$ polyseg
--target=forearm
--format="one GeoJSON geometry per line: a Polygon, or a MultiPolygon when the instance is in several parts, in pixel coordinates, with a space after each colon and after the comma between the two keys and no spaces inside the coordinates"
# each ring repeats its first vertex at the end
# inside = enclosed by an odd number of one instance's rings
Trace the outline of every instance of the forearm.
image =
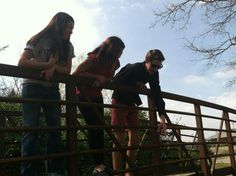
{"type": "Polygon", "coordinates": [[[77,75],[86,76],[92,76],[94,75],[89,75],[88,71],[92,66],[92,61],[88,59],[86,59],[86,60],[79,65],[78,65],[76,69],[73,73],[74,76],[79,76],[77,75]]]}
{"type": "Polygon", "coordinates": [[[161,122],[165,123],[166,119],[166,116],[163,114],[159,116],[160,118],[160,122],[161,122]]]}
{"type": "Polygon", "coordinates": [[[40,70],[46,69],[50,68],[50,64],[46,62],[41,62],[34,60],[21,60],[18,62],[18,66],[30,68],[32,68],[40,70]]]}
{"type": "Polygon", "coordinates": [[[59,73],[68,74],[70,74],[71,70],[71,67],[59,65],[57,63],[55,66],[54,64],[55,71],[59,73]]]}
{"type": "Polygon", "coordinates": [[[165,115],[161,115],[160,118],[160,123],[158,129],[158,131],[163,132],[165,133],[167,128],[166,120],[166,116],[165,115]]]}
{"type": "Polygon", "coordinates": [[[87,77],[96,78],[94,79],[99,79],[100,75],[95,74],[87,72],[83,72],[76,75],[87,77]]]}
{"type": "Polygon", "coordinates": [[[150,84],[151,90],[151,92],[154,97],[154,101],[160,117],[160,115],[164,115],[166,114],[165,107],[165,102],[162,97],[161,93],[160,86],[155,85],[155,88],[152,84],[152,88],[151,86],[150,84]]]}

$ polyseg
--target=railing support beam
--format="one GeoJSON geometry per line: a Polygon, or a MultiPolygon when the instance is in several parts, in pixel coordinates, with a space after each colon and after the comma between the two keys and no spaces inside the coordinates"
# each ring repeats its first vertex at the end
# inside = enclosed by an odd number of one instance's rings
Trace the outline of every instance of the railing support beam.
{"type": "MultiPolygon", "coordinates": [[[[75,153],[77,152],[77,129],[76,131],[77,125],[77,109],[76,104],[66,104],[66,126],[70,128],[66,133],[67,143],[67,148],[68,152],[75,153]]],[[[77,157],[80,157],[78,156],[69,156],[67,162],[67,171],[69,176],[79,176],[78,167],[78,161],[77,157]]],[[[75,80],[74,82],[71,78],[66,84],[66,101],[70,102],[74,102],[76,101],[75,90],[75,84],[74,86],[75,80]]]]}
{"type": "Polygon", "coordinates": [[[228,145],[230,158],[231,166],[235,175],[236,175],[236,167],[235,158],[234,151],[233,140],[232,136],[230,123],[229,118],[228,112],[224,111],[223,112],[223,117],[225,120],[225,125],[227,132],[226,131],[228,145]]]}
{"type": "Polygon", "coordinates": [[[199,105],[195,104],[194,107],[195,112],[196,116],[196,123],[198,130],[197,129],[198,138],[198,142],[203,143],[199,145],[200,158],[201,157],[205,159],[200,159],[200,163],[202,171],[202,172],[204,175],[205,176],[209,176],[211,175],[210,170],[208,166],[207,159],[205,158],[208,154],[206,144],[205,146],[205,141],[204,134],[202,128],[203,130],[203,126],[201,114],[201,110],[199,105]]]}
{"type": "MultiPolygon", "coordinates": [[[[160,147],[156,147],[154,150],[153,148],[152,157],[153,164],[160,164],[161,162],[160,151],[160,147]]],[[[157,130],[152,128],[150,132],[151,136],[151,143],[153,144],[160,145],[160,136],[158,132],[157,134],[157,130]]],[[[157,116],[155,111],[153,111],[149,110],[150,125],[158,125],[157,120],[157,116]]],[[[155,109],[154,102],[153,98],[149,96],[148,97],[148,105],[150,109],[155,109]]],[[[153,176],[157,176],[161,175],[161,171],[160,168],[155,167],[153,170],[153,176]]]]}

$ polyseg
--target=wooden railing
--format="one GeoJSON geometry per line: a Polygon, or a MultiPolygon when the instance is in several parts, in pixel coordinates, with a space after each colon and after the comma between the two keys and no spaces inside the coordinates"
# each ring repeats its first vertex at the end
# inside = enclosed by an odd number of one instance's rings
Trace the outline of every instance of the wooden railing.
{"type": "MultiPolygon", "coordinates": [[[[57,101],[52,101],[25,99],[18,97],[0,97],[0,103],[19,104],[23,102],[38,103],[44,102],[50,104],[58,103],[66,109],[63,113],[62,124],[60,128],[43,126],[24,128],[13,118],[21,119],[21,111],[16,111],[7,109],[0,109],[0,148],[2,151],[12,146],[12,150],[18,149],[18,152],[6,157],[2,155],[0,159],[0,175],[8,174],[7,168],[15,167],[17,171],[22,161],[42,161],[53,158],[64,158],[66,165],[66,172],[68,176],[84,176],[87,168],[92,167],[83,162],[83,159],[95,152],[100,152],[109,153],[107,159],[110,163],[110,155],[112,151],[118,151],[122,152],[124,159],[131,167],[126,170],[120,170],[116,173],[124,173],[128,171],[133,171],[137,175],[148,175],[152,176],[172,174],[187,172],[191,175],[235,175],[236,169],[234,146],[234,132],[232,128],[236,121],[232,119],[236,116],[236,110],[209,102],[165,92],[162,93],[167,105],[167,116],[168,133],[164,134],[157,132],[158,120],[156,111],[150,91],[139,90],[133,87],[126,87],[108,82],[104,85],[104,89],[119,89],[130,92],[136,91],[141,94],[147,97],[147,106],[137,107],[140,112],[148,112],[141,121],[141,125],[137,128],[141,135],[139,144],[131,147],[124,146],[118,143],[111,131],[112,128],[128,128],[123,126],[111,126],[109,122],[109,112],[106,119],[102,119],[104,124],[100,126],[91,126],[84,124],[80,115],[77,111],[77,106],[101,106],[107,109],[116,108],[127,108],[120,106],[114,106],[109,103],[103,104],[76,102],[75,95],[75,86],[90,84],[92,80],[81,78],[83,77],[75,78],[71,76],[57,74],[53,77],[53,81],[59,82],[65,85],[65,100],[57,101]],[[17,134],[20,136],[21,132],[30,130],[31,131],[44,132],[54,130],[61,130],[65,135],[64,140],[66,148],[62,153],[57,153],[49,155],[40,155],[29,157],[20,157],[20,140],[16,141],[9,140],[9,136],[17,134]],[[102,128],[106,133],[107,144],[105,149],[97,150],[90,150],[80,146],[86,139],[86,129],[102,128]],[[131,162],[125,152],[128,149],[137,151],[137,159],[135,163],[131,162]],[[213,114],[206,114],[202,113],[205,107],[214,111],[221,112],[221,116],[213,114]],[[168,108],[168,101],[173,101],[176,105],[183,104],[182,110],[177,108],[168,108]],[[218,166],[217,159],[229,157],[227,164],[218,166]],[[217,134],[215,140],[207,140],[206,136],[208,133],[217,134]],[[167,158],[167,153],[177,151],[178,157],[172,158],[167,158]],[[226,145],[228,152],[223,153],[219,153],[219,149],[226,145]],[[218,128],[214,128],[207,124],[210,119],[213,124],[217,124],[218,128]],[[191,107],[192,111],[186,111],[185,106],[191,107]],[[176,117],[182,117],[181,121],[176,122],[176,117]],[[222,140],[222,133],[226,134],[225,140],[222,140]],[[180,124],[184,118],[187,124],[180,124]],[[116,147],[113,149],[111,143],[115,143],[116,147]],[[171,139],[166,138],[168,134],[171,139]]],[[[40,76],[40,72],[35,70],[0,64],[0,75],[5,76],[21,78],[27,78],[43,80],[40,76]]]]}

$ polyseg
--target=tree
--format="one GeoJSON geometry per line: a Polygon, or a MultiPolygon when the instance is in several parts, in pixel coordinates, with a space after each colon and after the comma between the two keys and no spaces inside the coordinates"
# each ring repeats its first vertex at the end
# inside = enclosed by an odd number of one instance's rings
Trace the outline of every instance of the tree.
{"type": "Polygon", "coordinates": [[[194,17],[199,14],[201,19],[200,24],[203,24],[205,28],[203,32],[198,31],[191,37],[184,37],[186,47],[195,53],[201,55],[201,60],[206,60],[206,69],[214,65],[219,64],[222,60],[228,66],[232,68],[236,69],[236,60],[234,47],[236,44],[235,30],[236,14],[236,0],[180,0],[176,1],[167,2],[163,9],[159,9],[154,11],[155,19],[152,27],[155,27],[158,23],[162,23],[162,25],[170,24],[174,27],[177,27],[177,29],[184,32],[185,30],[190,28],[190,27],[195,21],[194,17]],[[233,53],[233,55],[229,56],[233,53]]]}
{"type": "Polygon", "coordinates": [[[5,45],[7,46],[0,47],[0,52],[5,50],[5,49],[9,47],[9,45],[5,45]]]}

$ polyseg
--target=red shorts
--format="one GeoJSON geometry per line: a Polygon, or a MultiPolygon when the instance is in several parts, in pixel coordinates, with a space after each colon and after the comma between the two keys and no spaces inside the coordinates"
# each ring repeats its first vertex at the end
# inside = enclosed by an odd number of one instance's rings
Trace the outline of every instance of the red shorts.
{"type": "MultiPolygon", "coordinates": [[[[128,126],[132,126],[137,127],[139,125],[138,112],[136,109],[122,108],[112,108],[111,117],[111,125],[128,126]]],[[[112,99],[112,105],[117,105],[128,106],[120,103],[119,103],[114,99],[112,99]]],[[[118,129],[115,129],[112,131],[116,130],[118,129]]],[[[125,130],[124,128],[123,130],[125,130]]]]}

